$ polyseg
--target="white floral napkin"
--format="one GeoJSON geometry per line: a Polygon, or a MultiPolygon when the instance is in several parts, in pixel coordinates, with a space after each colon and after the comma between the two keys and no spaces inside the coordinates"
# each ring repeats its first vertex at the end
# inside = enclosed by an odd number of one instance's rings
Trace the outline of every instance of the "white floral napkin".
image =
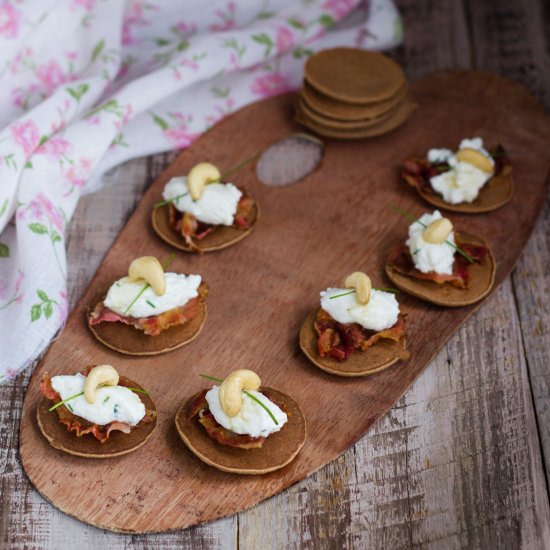
{"type": "Polygon", "coordinates": [[[217,0],[130,0],[0,0],[0,251],[0,382],[16,375],[43,351],[67,317],[65,236],[67,227],[80,195],[99,189],[103,172],[130,158],[188,146],[204,131],[231,112],[251,102],[299,87],[304,61],[311,52],[341,44],[373,49],[386,49],[399,43],[402,36],[401,20],[391,0],[243,0],[239,1],[217,0]]]}

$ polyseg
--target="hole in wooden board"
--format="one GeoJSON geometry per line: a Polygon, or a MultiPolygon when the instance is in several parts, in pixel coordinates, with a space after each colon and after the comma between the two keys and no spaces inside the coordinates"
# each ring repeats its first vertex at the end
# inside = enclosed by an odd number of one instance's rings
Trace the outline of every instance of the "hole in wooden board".
{"type": "Polygon", "coordinates": [[[297,182],[305,177],[315,170],[323,157],[324,145],[322,141],[315,137],[304,133],[299,133],[286,136],[267,148],[262,154],[256,166],[257,176],[262,183],[272,186],[282,186],[297,182]]]}

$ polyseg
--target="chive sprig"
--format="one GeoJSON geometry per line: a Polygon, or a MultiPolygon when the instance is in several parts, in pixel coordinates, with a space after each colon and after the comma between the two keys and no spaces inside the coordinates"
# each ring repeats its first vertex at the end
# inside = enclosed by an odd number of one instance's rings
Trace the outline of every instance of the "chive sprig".
{"type": "MultiPolygon", "coordinates": [[[[267,406],[263,403],[256,397],[246,390],[242,390],[245,394],[258,404],[265,410],[276,425],[278,425],[278,422],[273,414],[267,406]]],[[[220,383],[222,383],[224,379],[221,379],[207,375],[203,374],[198,375],[206,379],[220,383]]]]}

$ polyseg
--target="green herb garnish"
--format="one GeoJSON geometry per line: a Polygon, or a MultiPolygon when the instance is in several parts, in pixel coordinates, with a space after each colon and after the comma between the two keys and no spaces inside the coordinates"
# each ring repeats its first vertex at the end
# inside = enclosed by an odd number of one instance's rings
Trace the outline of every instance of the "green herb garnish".
{"type": "Polygon", "coordinates": [[[415,255],[419,253],[420,251],[420,249],[416,249],[413,253],[413,255],[415,255]]]}
{"type": "MultiPolygon", "coordinates": [[[[56,409],[60,406],[65,404],[70,401],[80,396],[84,395],[84,392],[82,391],[59,402],[54,405],[47,410],[50,412],[56,409]]],[[[127,390],[128,389],[134,392],[142,393],[146,395],[150,394],[144,390],[136,388],[129,388],[128,386],[127,390]]],[[[104,404],[109,400],[110,396],[107,396],[103,402],[104,404]]],[[[66,406],[72,411],[71,405],[66,406]]],[[[106,386],[100,384],[98,388],[106,386]]],[[[126,386],[121,386],[124,387],[126,386]]]]}
{"type": "MultiPolygon", "coordinates": [[[[428,226],[422,222],[413,215],[395,206],[390,204],[390,208],[391,208],[398,213],[413,222],[417,223],[426,229],[428,226]]],[[[453,248],[460,254],[470,263],[474,262],[473,258],[454,243],[448,240],[444,242],[453,248]]]]}
{"type": "MultiPolygon", "coordinates": [[[[273,414],[265,404],[261,402],[258,398],[253,395],[246,390],[242,390],[245,394],[262,407],[268,414],[276,425],[278,425],[278,422],[273,414]]],[[[224,380],[210,376],[203,374],[198,375],[206,379],[220,383],[224,380]]]]}
{"type": "MultiPolygon", "coordinates": [[[[160,201],[154,204],[153,206],[155,209],[168,204],[172,203],[176,203],[180,200],[179,199],[184,197],[188,195],[190,193],[187,191],[184,193],[180,194],[176,196],[171,199],[160,201]]],[[[210,182],[208,183],[214,183],[214,181],[210,182]]]]}
{"type": "MultiPolygon", "coordinates": [[[[372,288],[372,290],[374,290],[393,293],[395,294],[399,292],[397,289],[389,288],[379,287],[377,288],[372,288]]],[[[356,291],[357,290],[353,289],[348,292],[343,293],[328,297],[330,298],[328,299],[333,299],[349,295],[355,293],[356,291]]]]}
{"type": "Polygon", "coordinates": [[[151,301],[147,300],[146,299],[146,303],[151,307],[154,308],[156,307],[155,304],[154,305],[151,301]]]}
{"type": "Polygon", "coordinates": [[[113,413],[116,415],[117,414],[119,409],[119,405],[117,404],[115,404],[113,411],[113,413]]]}
{"type": "MultiPolygon", "coordinates": [[[[126,309],[124,312],[124,316],[128,313],[131,308],[137,301],[146,290],[151,286],[147,282],[135,298],[126,309]]],[[[163,270],[165,270],[171,262],[174,257],[175,257],[175,253],[172,253],[162,265],[163,270]]]]}
{"type": "MultiPolygon", "coordinates": [[[[253,155],[235,166],[224,173],[218,178],[207,182],[207,185],[220,182],[224,180],[229,176],[241,169],[242,167],[258,158],[261,152],[258,152],[253,155]]],[[[186,196],[190,193],[188,191],[184,193],[179,195],[174,198],[157,202],[153,206],[155,209],[178,201],[181,197],[182,198],[186,196]]]]}
{"type": "MultiPolygon", "coordinates": [[[[149,393],[146,391],[142,389],[136,388],[132,388],[128,387],[126,388],[134,392],[138,393],[142,393],[148,396],[149,396],[149,393]]],[[[125,387],[124,385],[123,387],[125,387]]]]}
{"type": "Polygon", "coordinates": [[[208,375],[202,374],[200,374],[198,375],[206,379],[220,383],[223,382],[223,379],[216,378],[208,375]]]}
{"type": "Polygon", "coordinates": [[[84,394],[84,392],[80,392],[63,400],[57,403],[50,408],[49,407],[49,412],[53,411],[54,410],[60,406],[63,405],[69,401],[74,399],[84,394]]]}

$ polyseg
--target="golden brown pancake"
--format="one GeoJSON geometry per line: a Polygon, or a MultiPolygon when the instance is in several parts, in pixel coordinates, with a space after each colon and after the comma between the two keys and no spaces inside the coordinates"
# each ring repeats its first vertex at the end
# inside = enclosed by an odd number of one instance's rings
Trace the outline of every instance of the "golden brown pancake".
{"type": "Polygon", "coordinates": [[[315,89],[325,95],[340,101],[356,104],[367,104],[382,101],[397,94],[405,83],[405,76],[400,66],[388,57],[380,53],[353,48],[343,48],[326,49],[311,56],[306,63],[304,68],[305,80],[315,89]]]}
{"type": "Polygon", "coordinates": [[[378,116],[372,118],[355,121],[340,121],[320,115],[311,110],[303,100],[303,98],[299,98],[297,108],[298,111],[309,120],[328,128],[339,131],[352,131],[366,129],[379,125],[386,121],[391,120],[396,114],[400,108],[401,104],[390,110],[378,116]]]}
{"type": "Polygon", "coordinates": [[[176,415],[175,422],[178,431],[186,446],[199,458],[204,462],[220,470],[240,474],[263,474],[277,470],[289,464],[297,455],[305,443],[306,435],[306,421],[297,403],[285,394],[270,388],[264,388],[270,391],[288,414],[288,420],[281,430],[268,436],[264,442],[262,448],[243,449],[221,444],[209,436],[205,429],[198,421],[198,414],[188,421],[187,416],[188,408],[199,394],[193,396],[180,408],[176,415]]]}
{"type": "Polygon", "coordinates": [[[308,109],[320,116],[337,121],[360,121],[377,117],[382,115],[397,107],[400,103],[404,101],[408,93],[408,87],[405,83],[402,88],[392,97],[375,103],[363,105],[342,102],[321,94],[304,80],[300,96],[308,109]]]}
{"type": "Polygon", "coordinates": [[[381,135],[390,132],[406,122],[413,112],[416,105],[408,99],[400,105],[390,118],[385,119],[379,123],[359,129],[347,130],[331,128],[325,125],[321,125],[309,118],[303,113],[299,111],[296,116],[296,121],[306,126],[311,130],[323,136],[338,139],[361,139],[381,135]]]}
{"type": "Polygon", "coordinates": [[[365,376],[379,372],[393,365],[398,361],[408,359],[410,355],[406,348],[406,338],[402,337],[398,342],[385,338],[379,340],[365,351],[356,350],[344,361],[340,362],[331,356],[320,357],[317,344],[318,336],[315,330],[314,325],[317,315],[317,311],[312,311],[306,318],[300,330],[300,348],[312,363],[321,369],[332,374],[345,377],[356,377],[365,376]]]}
{"type": "MultiPolygon", "coordinates": [[[[66,426],[60,422],[56,410],[48,411],[55,404],[42,395],[37,407],[37,421],[41,431],[52,447],[73,455],[89,458],[109,458],[123,455],[132,452],[144,444],[150,437],[156,428],[157,422],[156,413],[151,423],[141,423],[134,427],[129,434],[118,431],[111,432],[107,441],[102,443],[91,434],[86,434],[78,438],[74,432],[68,431],[66,426]]],[[[156,412],[156,407],[149,395],[138,393],[139,397],[145,406],[146,410],[156,412]]],[[[121,375],[120,380],[128,387],[143,389],[139,384],[121,375]]]]}
{"type": "Polygon", "coordinates": [[[117,321],[113,322],[104,322],[94,325],[89,324],[90,315],[96,304],[105,298],[106,290],[97,295],[87,312],[87,325],[96,339],[106,346],[120,353],[128,355],[157,355],[177,349],[193,341],[201,332],[207,316],[207,310],[205,302],[201,301],[201,306],[197,316],[182,325],[174,326],[162,331],[158,336],[148,335],[132,326],[117,321]]]}
{"type": "Polygon", "coordinates": [[[468,213],[481,213],[493,211],[503,206],[511,200],[514,194],[514,184],[511,172],[511,167],[507,166],[499,175],[493,177],[483,186],[475,200],[470,203],[451,204],[445,201],[439,193],[427,191],[418,187],[410,176],[404,176],[408,183],[415,188],[420,196],[429,203],[439,208],[455,212],[468,213]]]}
{"type": "Polygon", "coordinates": [[[245,228],[241,228],[220,225],[213,231],[200,240],[194,239],[195,244],[199,250],[197,251],[191,249],[181,234],[173,229],[169,223],[169,206],[165,205],[158,208],[153,208],[151,219],[153,228],[160,238],[175,248],[188,252],[197,252],[199,253],[210,252],[223,249],[233,245],[250,234],[254,225],[259,217],[259,207],[255,201],[247,219],[249,227],[245,228]]]}
{"type": "Polygon", "coordinates": [[[474,262],[468,266],[469,274],[468,287],[464,289],[458,288],[449,283],[439,284],[429,280],[418,279],[398,272],[387,263],[385,269],[389,278],[396,287],[409,294],[437,305],[452,307],[460,307],[474,304],[489,294],[493,286],[496,269],[496,263],[490,249],[482,239],[464,232],[455,232],[458,241],[465,243],[485,246],[488,250],[487,256],[482,263],[474,262]]]}

